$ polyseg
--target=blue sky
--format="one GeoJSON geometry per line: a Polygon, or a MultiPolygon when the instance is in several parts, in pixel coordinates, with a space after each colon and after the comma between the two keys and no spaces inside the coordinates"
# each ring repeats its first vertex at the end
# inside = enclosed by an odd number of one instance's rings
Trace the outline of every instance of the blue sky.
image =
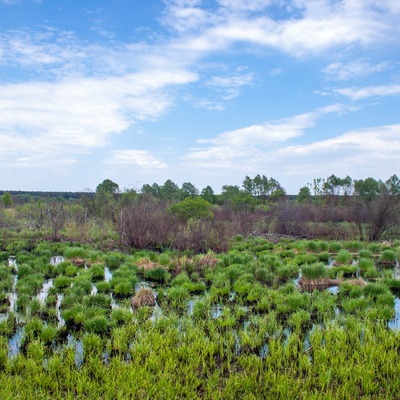
{"type": "Polygon", "coordinates": [[[395,173],[400,174],[400,2],[396,0],[101,0],[94,1],[45,0],[0,0],[0,190],[80,191],[94,188],[107,177],[119,184],[120,188],[139,188],[146,183],[164,183],[168,178],[177,183],[191,182],[201,189],[210,184],[218,194],[224,184],[241,185],[245,175],[263,174],[277,179],[288,193],[296,194],[299,188],[319,177],[350,175],[354,180],[372,177],[385,180],[395,173]]]}

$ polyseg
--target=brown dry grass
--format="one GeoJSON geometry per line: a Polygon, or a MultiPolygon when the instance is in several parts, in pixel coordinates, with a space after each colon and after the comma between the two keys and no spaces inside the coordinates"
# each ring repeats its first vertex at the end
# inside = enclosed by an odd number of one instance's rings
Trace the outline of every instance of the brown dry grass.
{"type": "Polygon", "coordinates": [[[131,300],[131,304],[133,308],[137,308],[143,306],[155,306],[156,303],[154,294],[151,289],[143,287],[142,286],[139,290],[131,300]]]}
{"type": "MultiPolygon", "coordinates": [[[[345,280],[341,279],[334,279],[326,278],[312,279],[301,277],[298,283],[301,289],[309,291],[316,290],[322,290],[334,286],[338,286],[345,280]]],[[[362,279],[352,279],[345,281],[352,285],[356,285],[362,287],[366,286],[366,282],[362,279]]]]}
{"type": "Polygon", "coordinates": [[[138,268],[146,271],[157,268],[158,266],[158,264],[147,259],[142,259],[137,262],[137,264],[138,268]]]}

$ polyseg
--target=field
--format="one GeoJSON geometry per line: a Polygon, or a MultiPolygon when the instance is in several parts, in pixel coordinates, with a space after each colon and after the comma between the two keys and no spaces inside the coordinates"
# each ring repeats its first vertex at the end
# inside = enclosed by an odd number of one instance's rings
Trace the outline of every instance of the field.
{"type": "Polygon", "coordinates": [[[277,398],[288,399],[320,399],[399,398],[400,348],[400,287],[397,243],[379,243],[291,240],[285,239],[272,243],[263,238],[244,239],[238,235],[226,253],[193,254],[189,252],[167,251],[160,253],[133,249],[129,254],[114,250],[98,250],[91,246],[73,243],[32,242],[14,239],[8,243],[0,254],[1,297],[0,302],[0,398],[5,399],[23,398],[48,399],[182,398],[243,399],[277,398]]]}

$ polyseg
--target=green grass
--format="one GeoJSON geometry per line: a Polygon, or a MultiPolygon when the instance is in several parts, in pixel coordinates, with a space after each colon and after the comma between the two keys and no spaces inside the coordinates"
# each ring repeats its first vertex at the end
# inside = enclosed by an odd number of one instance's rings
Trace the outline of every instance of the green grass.
{"type": "MultiPolygon", "coordinates": [[[[74,245],[41,243],[38,247],[15,255],[24,266],[17,282],[18,314],[9,313],[0,324],[0,398],[87,399],[139,398],[242,399],[277,398],[321,399],[398,398],[398,384],[400,332],[387,328],[394,315],[394,304],[400,285],[389,268],[383,271],[373,263],[388,250],[396,253],[396,249],[378,249],[376,253],[369,244],[360,249],[358,242],[282,241],[274,245],[264,239],[241,239],[235,242],[235,249],[214,258],[210,265],[201,266],[199,256],[141,251],[128,256],[115,250],[104,252],[74,245]],[[340,274],[343,278],[336,296],[326,290],[300,291],[294,282],[300,271],[305,278],[316,279],[340,274]],[[138,277],[151,282],[152,290],[156,295],[157,306],[130,307],[138,277]],[[86,255],[92,265],[86,270],[67,261],[51,270],[47,258],[55,253],[86,255]],[[9,340],[20,326],[23,332],[20,354],[12,359],[8,357],[9,340]],[[53,274],[53,285],[43,306],[35,297],[48,273],[53,274]],[[134,264],[145,258],[156,263],[157,267],[139,271],[134,264]],[[346,280],[355,276],[358,267],[364,279],[371,279],[365,287],[346,280]],[[56,303],[62,293],[61,314],[66,326],[59,325],[56,303]],[[346,261],[331,268],[326,267],[326,260],[335,257],[346,261]],[[113,269],[111,282],[104,281],[104,263],[113,269]],[[179,258],[182,262],[181,272],[170,268],[179,258]],[[354,251],[359,255],[358,265],[350,265],[354,251]],[[95,283],[97,294],[92,290],[95,283]]],[[[1,289],[9,291],[14,282],[12,270],[0,261],[1,289]]],[[[1,296],[0,303],[7,306],[8,296],[1,296]]],[[[16,243],[9,248],[20,248],[24,243],[16,243]]]]}

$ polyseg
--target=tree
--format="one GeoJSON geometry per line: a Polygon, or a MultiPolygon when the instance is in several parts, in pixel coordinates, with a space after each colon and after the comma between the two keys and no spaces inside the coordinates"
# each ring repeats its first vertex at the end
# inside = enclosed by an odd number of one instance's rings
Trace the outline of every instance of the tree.
{"type": "Polygon", "coordinates": [[[161,186],[160,191],[161,198],[168,200],[180,200],[182,196],[182,193],[177,184],[172,181],[172,180],[169,179],[161,186]]]}
{"type": "Polygon", "coordinates": [[[160,197],[161,193],[161,188],[157,183],[153,183],[153,185],[145,184],[142,186],[141,191],[142,194],[149,195],[156,197],[160,197]]]}
{"type": "Polygon", "coordinates": [[[189,182],[186,182],[182,184],[181,192],[184,199],[188,197],[194,197],[199,195],[199,190],[193,184],[189,182]]]}
{"type": "Polygon", "coordinates": [[[307,203],[311,202],[312,197],[311,196],[311,191],[309,187],[307,186],[303,186],[305,187],[301,187],[299,191],[296,199],[298,203],[307,203]]]}
{"type": "Polygon", "coordinates": [[[267,178],[265,175],[261,176],[258,174],[252,179],[248,176],[246,176],[243,182],[242,186],[245,192],[253,196],[258,199],[266,200],[267,196],[273,196],[275,199],[281,197],[285,194],[284,190],[281,186],[278,181],[273,178],[267,178]]]}
{"type": "Polygon", "coordinates": [[[355,180],[354,185],[355,193],[361,197],[361,198],[367,202],[370,202],[380,194],[383,185],[381,181],[378,181],[370,177],[363,180],[355,180]]]}
{"type": "Polygon", "coordinates": [[[10,193],[5,191],[1,198],[2,203],[6,208],[12,205],[13,203],[13,201],[10,193]]]}
{"type": "Polygon", "coordinates": [[[211,186],[206,186],[201,192],[200,196],[205,200],[209,202],[210,204],[214,204],[215,202],[215,195],[213,190],[211,186]]]}
{"type": "Polygon", "coordinates": [[[108,193],[115,194],[119,192],[119,185],[111,180],[110,179],[106,179],[96,187],[96,193],[98,193],[101,191],[108,193]]]}
{"type": "Polygon", "coordinates": [[[400,179],[396,176],[398,175],[392,175],[385,183],[386,187],[390,195],[400,195],[400,179]]]}

